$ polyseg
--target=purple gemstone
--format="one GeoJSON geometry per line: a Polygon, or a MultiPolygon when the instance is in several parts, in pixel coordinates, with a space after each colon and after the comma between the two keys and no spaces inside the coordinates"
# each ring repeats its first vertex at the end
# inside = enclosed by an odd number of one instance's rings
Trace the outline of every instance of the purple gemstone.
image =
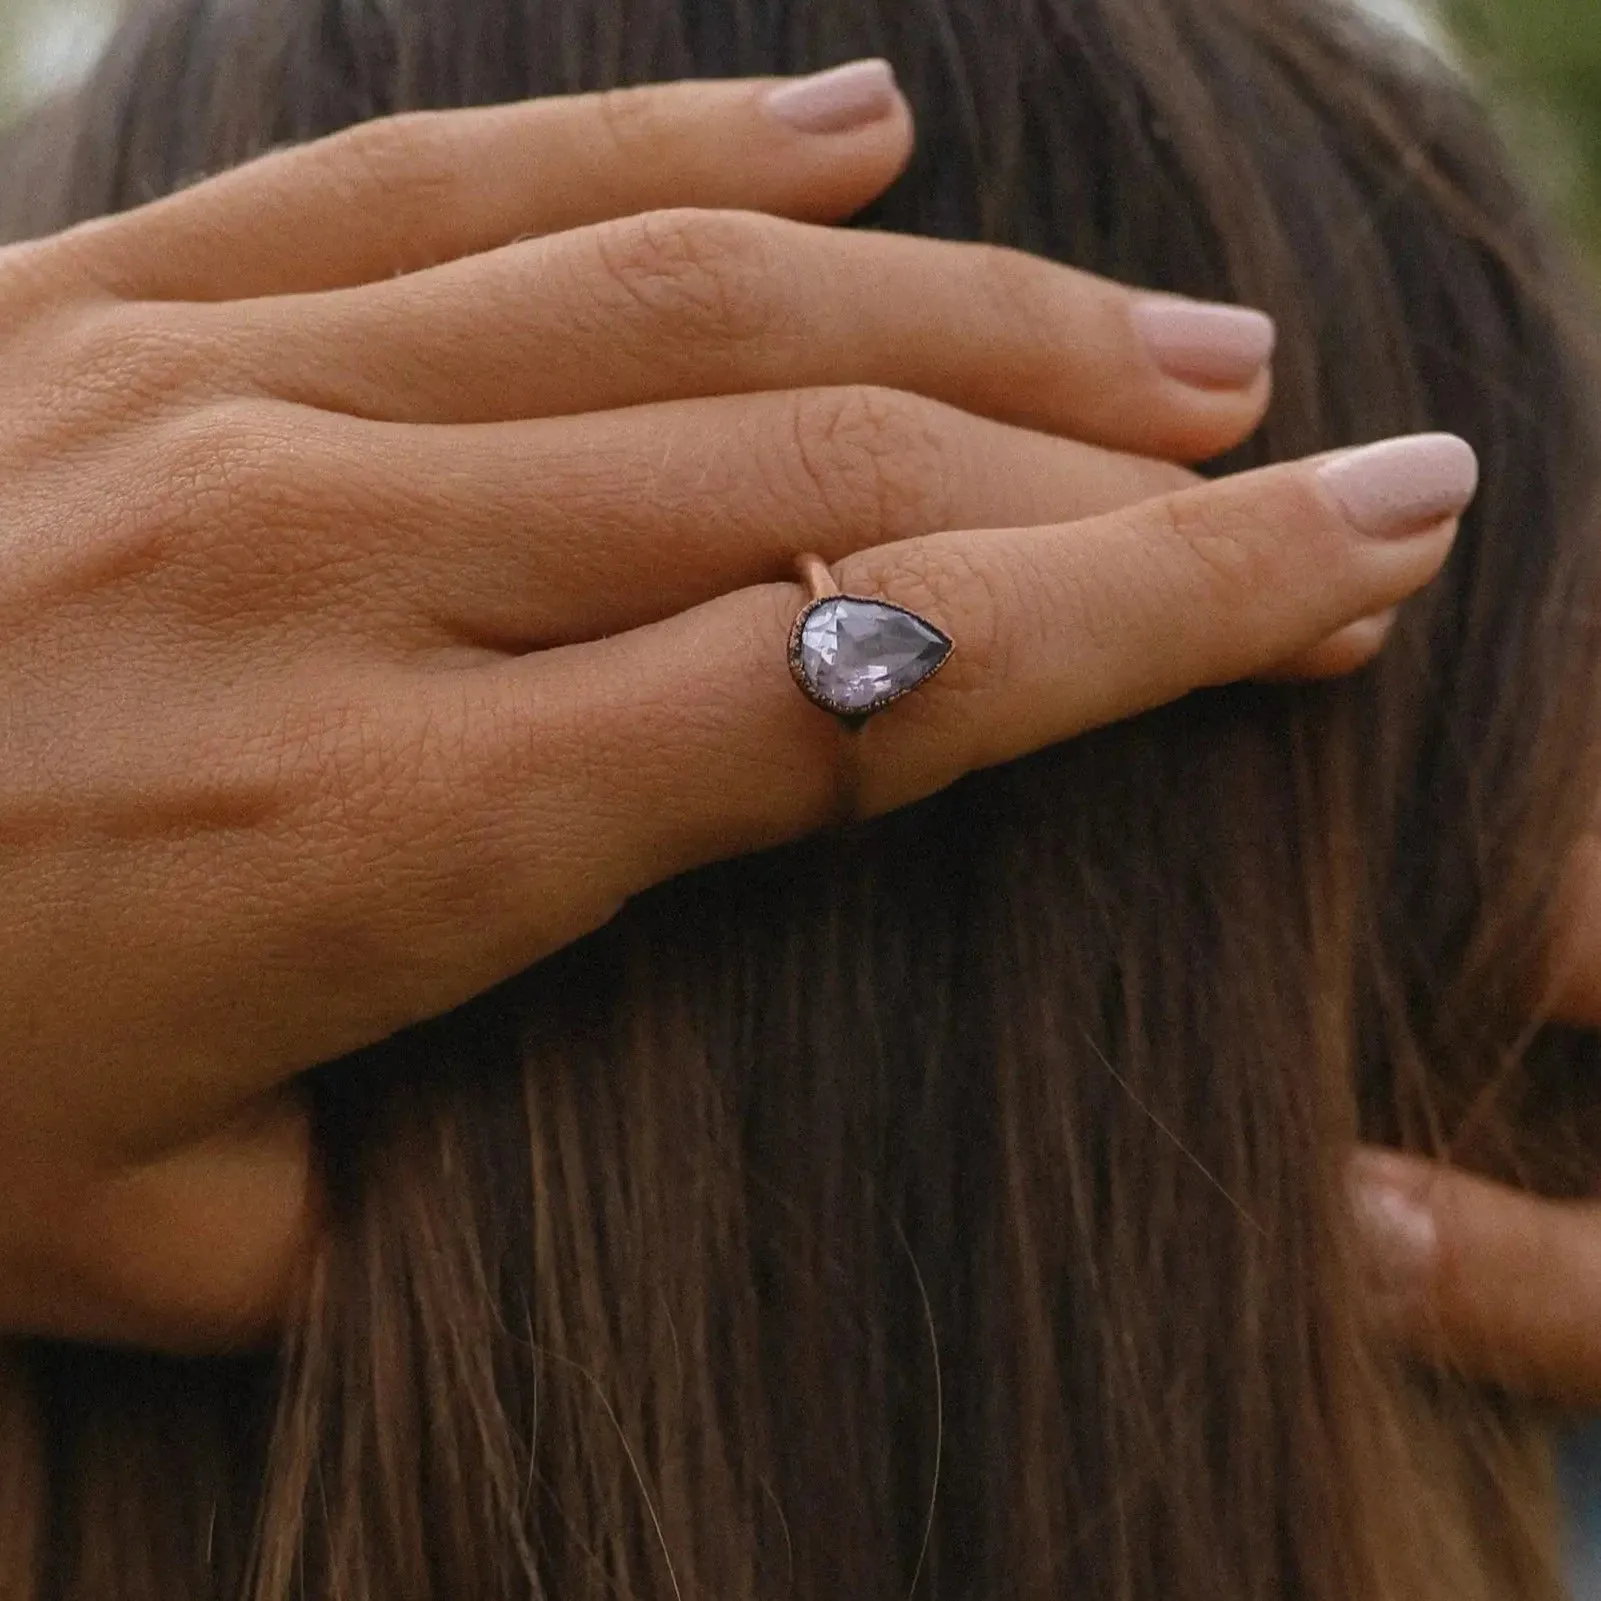
{"type": "Polygon", "coordinates": [[[952,641],[943,632],[911,612],[886,603],[838,595],[815,604],[804,617],[798,644],[798,669],[811,691],[834,711],[863,716],[919,684],[941,666],[952,651],[952,641]]]}

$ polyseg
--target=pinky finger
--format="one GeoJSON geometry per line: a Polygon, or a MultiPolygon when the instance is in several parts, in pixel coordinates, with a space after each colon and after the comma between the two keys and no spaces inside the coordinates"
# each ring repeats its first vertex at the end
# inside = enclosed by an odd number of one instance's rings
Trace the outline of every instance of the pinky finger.
{"type": "Polygon", "coordinates": [[[1302,653],[1289,662],[1256,676],[1263,681],[1305,682],[1341,677],[1358,670],[1379,654],[1394,628],[1397,611],[1392,608],[1382,613],[1346,626],[1308,651],[1302,653]]]}

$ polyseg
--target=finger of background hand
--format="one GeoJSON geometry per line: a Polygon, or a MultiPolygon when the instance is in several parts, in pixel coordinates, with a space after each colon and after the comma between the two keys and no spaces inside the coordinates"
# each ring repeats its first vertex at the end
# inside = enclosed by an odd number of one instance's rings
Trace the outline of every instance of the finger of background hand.
{"type": "Polygon", "coordinates": [[[109,292],[134,299],[213,301],[329,289],[379,280],[492,249],[513,240],[666,206],[743,207],[826,221],[848,216],[883,190],[902,168],[911,148],[911,118],[885,63],[858,63],[801,93],[797,80],[708,81],[654,86],[460,111],[416,113],[367,122],[318,142],[269,155],[123,216],[91,222],[33,248],[49,262],[71,261],[109,292]]]}
{"type": "Polygon", "coordinates": [[[1351,1164],[1356,1221],[1371,1271],[1373,1317],[1404,1347],[1480,1379],[1574,1405],[1601,1404],[1601,1204],[1544,1200],[1428,1161],[1387,1151],[1367,1150],[1351,1164]]]}
{"type": "MultiPolygon", "coordinates": [[[[450,684],[451,703],[476,694],[467,732],[450,746],[457,777],[426,786],[452,796],[456,832],[505,853],[478,880],[500,903],[485,924],[500,931],[553,905],[563,886],[584,886],[579,922],[605,915],[627,895],[697,864],[792,838],[841,814],[843,785],[852,811],[868,814],[910,803],[976,768],[1003,762],[1199,688],[1249,675],[1312,646],[1347,623],[1385,610],[1429,580],[1444,559],[1474,479],[1473,455],[1460,440],[1433,436],[1233,478],[1066,527],[935,535],[851,556],[837,567],[841,589],[910,605],[954,637],[955,654],[939,675],[853,737],[799,694],[787,670],[788,629],[804,602],[795,583],[749,589],[617,638],[545,653],[450,684]],[[555,874],[550,884],[530,884],[529,872],[555,874]]],[[[448,714],[424,696],[418,713],[437,726],[448,714]]]]}
{"type": "Polygon", "coordinates": [[[235,379],[277,397],[378,420],[457,423],[581,413],[675,398],[841,384],[876,384],[926,396],[987,416],[1144,454],[1196,461],[1231,447],[1256,427],[1268,400],[1273,324],[1259,312],[1146,294],[1025,253],[991,246],[817,227],[756,213],[676,209],[571,231],[358,290],[230,307],[215,340],[235,379]]]}

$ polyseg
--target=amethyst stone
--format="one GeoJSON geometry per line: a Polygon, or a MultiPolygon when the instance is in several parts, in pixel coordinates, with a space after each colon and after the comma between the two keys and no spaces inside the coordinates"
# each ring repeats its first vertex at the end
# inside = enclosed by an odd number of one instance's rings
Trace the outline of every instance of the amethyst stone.
{"type": "Polygon", "coordinates": [[[833,596],[814,602],[799,617],[791,647],[791,666],[800,685],[812,699],[833,713],[852,718],[863,718],[919,685],[944,664],[953,649],[951,638],[917,614],[889,603],[849,596],[833,596]]]}

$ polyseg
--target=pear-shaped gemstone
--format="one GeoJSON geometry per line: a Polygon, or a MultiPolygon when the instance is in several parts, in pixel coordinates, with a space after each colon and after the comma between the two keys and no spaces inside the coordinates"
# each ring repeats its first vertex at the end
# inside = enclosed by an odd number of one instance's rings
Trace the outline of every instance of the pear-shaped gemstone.
{"type": "Polygon", "coordinates": [[[801,616],[793,663],[807,692],[831,711],[853,717],[865,716],[921,683],[943,664],[953,649],[950,637],[914,613],[889,603],[849,596],[835,596],[816,602],[801,616]]]}

